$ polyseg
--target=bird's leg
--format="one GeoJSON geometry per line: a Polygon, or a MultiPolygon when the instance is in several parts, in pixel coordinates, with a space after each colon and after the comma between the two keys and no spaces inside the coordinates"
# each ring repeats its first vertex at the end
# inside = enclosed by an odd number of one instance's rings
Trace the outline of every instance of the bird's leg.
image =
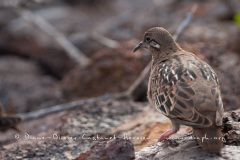
{"type": "Polygon", "coordinates": [[[193,133],[193,128],[188,128],[187,131],[187,133],[190,133],[188,134],[193,133]]]}
{"type": "Polygon", "coordinates": [[[171,128],[171,129],[161,134],[158,140],[158,142],[160,142],[166,139],[171,135],[177,132],[178,131],[173,128],[171,128]]]}
{"type": "Polygon", "coordinates": [[[175,133],[179,130],[180,126],[173,121],[172,122],[172,128],[169,130],[168,130],[160,135],[159,140],[158,138],[158,142],[160,142],[166,139],[171,135],[175,133]]]}

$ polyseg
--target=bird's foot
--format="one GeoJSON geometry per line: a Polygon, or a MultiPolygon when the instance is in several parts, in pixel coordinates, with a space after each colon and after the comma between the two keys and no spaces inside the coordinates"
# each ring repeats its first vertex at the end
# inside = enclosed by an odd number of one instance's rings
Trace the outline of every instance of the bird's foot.
{"type": "Polygon", "coordinates": [[[165,133],[161,134],[158,140],[158,142],[162,142],[163,141],[168,139],[166,138],[170,137],[163,134],[165,133]]]}
{"type": "Polygon", "coordinates": [[[187,133],[192,134],[193,133],[193,129],[192,128],[188,128],[187,131],[187,133]]]}
{"type": "Polygon", "coordinates": [[[176,131],[176,130],[172,128],[172,129],[169,130],[161,134],[158,140],[158,142],[161,142],[165,140],[171,135],[177,132],[176,131]]]}

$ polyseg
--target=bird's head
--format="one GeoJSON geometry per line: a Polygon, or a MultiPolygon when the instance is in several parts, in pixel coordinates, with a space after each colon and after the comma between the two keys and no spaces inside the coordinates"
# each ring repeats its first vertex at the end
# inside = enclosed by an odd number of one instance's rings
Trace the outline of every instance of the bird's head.
{"type": "Polygon", "coordinates": [[[146,31],[143,37],[141,42],[134,47],[133,52],[134,52],[141,48],[146,48],[151,51],[152,54],[155,54],[155,56],[162,53],[166,54],[175,52],[181,49],[175,41],[170,33],[165,29],[161,27],[155,27],[146,31]]]}

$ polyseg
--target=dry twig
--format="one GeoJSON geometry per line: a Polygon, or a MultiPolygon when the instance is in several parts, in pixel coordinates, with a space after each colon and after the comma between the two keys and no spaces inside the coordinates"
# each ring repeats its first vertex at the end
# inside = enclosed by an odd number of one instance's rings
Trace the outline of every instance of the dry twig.
{"type": "Polygon", "coordinates": [[[175,33],[173,36],[173,37],[176,41],[182,32],[183,34],[183,32],[188,26],[193,18],[193,16],[195,13],[197,9],[198,5],[199,4],[195,4],[191,9],[192,10],[188,13],[187,14],[187,15],[183,22],[180,24],[175,33]]]}
{"type": "Polygon", "coordinates": [[[32,4],[45,4],[50,2],[52,0],[1,0],[0,3],[0,7],[3,8],[10,8],[10,7],[14,8],[22,6],[26,6],[32,4]]]}
{"type": "Polygon", "coordinates": [[[151,66],[152,65],[150,61],[148,64],[141,73],[140,75],[128,89],[126,93],[130,96],[135,100],[136,100],[144,89],[145,87],[143,81],[148,77],[151,66]]]}
{"type": "Polygon", "coordinates": [[[119,43],[106,37],[102,35],[97,32],[93,32],[91,35],[91,37],[100,43],[110,48],[117,48],[119,45],[119,43]]]}
{"type": "Polygon", "coordinates": [[[128,10],[116,16],[114,16],[111,18],[102,23],[91,32],[89,33],[74,33],[74,34],[69,36],[69,39],[73,41],[79,40],[82,39],[91,38],[106,46],[110,48],[116,48],[120,45],[119,44],[118,42],[108,38],[104,36],[102,36],[111,30],[111,29],[116,28],[121,25],[133,19],[133,14],[130,14],[134,11],[132,10],[128,10]]]}
{"type": "Polygon", "coordinates": [[[76,47],[61,33],[59,32],[50,24],[44,19],[42,17],[35,14],[28,10],[25,10],[21,9],[23,10],[18,10],[20,15],[27,20],[31,21],[32,22],[38,27],[40,28],[53,38],[66,52],[72,60],[78,63],[79,65],[84,67],[90,64],[91,62],[91,60],[87,57],[76,47]]]}
{"type": "Polygon", "coordinates": [[[61,111],[75,109],[83,106],[87,104],[89,105],[93,105],[102,101],[104,101],[112,99],[124,98],[128,98],[124,92],[123,93],[109,94],[104,95],[102,96],[86,99],[70,102],[71,103],[61,104],[57,105],[46,108],[45,108],[35,111],[27,113],[16,114],[23,120],[21,121],[27,121],[40,118],[46,116],[50,114],[56,113],[61,111]]]}

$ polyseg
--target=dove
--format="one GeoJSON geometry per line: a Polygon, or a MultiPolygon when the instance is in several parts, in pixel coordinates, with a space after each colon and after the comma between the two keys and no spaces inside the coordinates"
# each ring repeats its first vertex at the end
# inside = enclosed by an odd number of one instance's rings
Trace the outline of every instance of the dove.
{"type": "Polygon", "coordinates": [[[147,96],[150,103],[153,106],[160,112],[171,120],[172,124],[172,128],[169,130],[161,134],[158,140],[160,142],[166,140],[171,135],[175,133],[179,130],[181,124],[192,127],[198,143],[201,147],[203,149],[210,152],[220,152],[223,146],[222,135],[221,131],[222,119],[224,111],[221,95],[220,85],[216,74],[212,67],[192,53],[183,50],[176,42],[171,34],[165,29],[161,27],[154,27],[147,30],[143,36],[142,41],[134,47],[133,52],[135,52],[141,48],[146,48],[151,52],[152,58],[152,63],[148,86],[147,96]]]}

